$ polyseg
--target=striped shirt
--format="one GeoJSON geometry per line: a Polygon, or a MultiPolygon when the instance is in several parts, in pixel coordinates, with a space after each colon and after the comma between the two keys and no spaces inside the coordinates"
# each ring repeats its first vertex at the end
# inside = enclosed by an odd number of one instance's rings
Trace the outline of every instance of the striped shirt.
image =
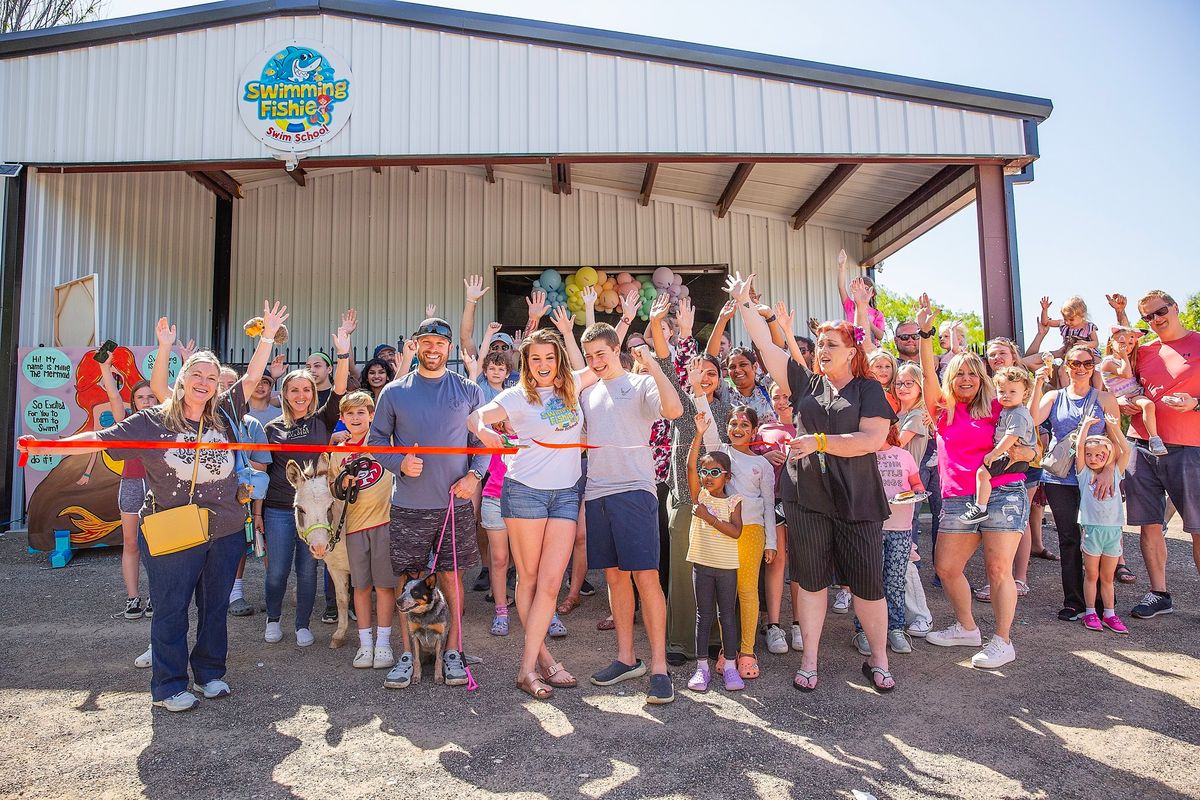
{"type": "MultiPolygon", "coordinates": [[[[737,569],[739,565],[738,548],[738,540],[725,535],[697,515],[693,515],[689,535],[689,547],[686,560],[691,563],[718,569],[737,569]]],[[[737,496],[715,497],[702,488],[696,502],[706,506],[719,520],[728,521],[731,517],[733,511],[742,500],[737,496]]]]}

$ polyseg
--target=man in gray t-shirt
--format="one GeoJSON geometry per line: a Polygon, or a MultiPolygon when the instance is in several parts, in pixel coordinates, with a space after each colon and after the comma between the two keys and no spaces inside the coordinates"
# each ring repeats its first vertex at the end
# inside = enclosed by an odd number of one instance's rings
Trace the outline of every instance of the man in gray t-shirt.
{"type": "Polygon", "coordinates": [[[667,671],[665,631],[666,605],[658,575],[659,545],[658,513],[653,456],[649,444],[652,424],[659,418],[674,419],[683,413],[682,403],[665,374],[644,345],[633,352],[645,374],[630,374],[620,366],[620,340],[612,326],[601,323],[589,327],[580,341],[588,364],[601,380],[583,392],[581,399],[589,444],[599,448],[589,451],[587,480],[584,493],[589,567],[605,570],[617,641],[617,660],[591,677],[594,684],[606,686],[646,674],[645,664],[634,656],[633,638],[634,598],[631,580],[638,586],[651,654],[649,703],[669,703],[674,697],[667,671]]]}
{"type": "MultiPolygon", "coordinates": [[[[466,685],[468,677],[459,645],[459,600],[462,590],[459,571],[479,564],[479,554],[475,534],[476,522],[471,499],[483,478],[490,456],[457,454],[402,455],[378,453],[375,460],[397,476],[393,487],[390,529],[392,569],[402,580],[425,571],[434,548],[439,585],[449,607],[448,648],[443,655],[445,680],[448,685],[466,685]],[[452,498],[454,519],[453,538],[445,525],[452,498]],[[438,545],[443,529],[448,532],[438,545]]],[[[424,320],[412,337],[417,343],[417,370],[385,386],[379,398],[368,438],[370,446],[483,447],[466,426],[467,417],[484,402],[479,385],[447,370],[452,334],[449,324],[440,318],[424,320]]],[[[413,672],[412,655],[406,652],[384,681],[387,688],[403,688],[409,684],[413,672]]]]}

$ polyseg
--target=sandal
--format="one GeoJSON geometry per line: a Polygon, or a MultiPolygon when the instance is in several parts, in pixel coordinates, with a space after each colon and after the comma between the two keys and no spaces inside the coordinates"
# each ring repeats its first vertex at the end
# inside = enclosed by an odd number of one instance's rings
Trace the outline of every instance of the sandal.
{"type": "Polygon", "coordinates": [[[1031,552],[1030,556],[1050,561],[1059,561],[1061,557],[1044,547],[1040,550],[1031,552]]]}
{"type": "Polygon", "coordinates": [[[895,682],[893,677],[889,671],[878,667],[873,667],[867,662],[863,662],[861,670],[863,674],[871,684],[873,689],[878,693],[884,694],[892,692],[895,688],[895,682]],[[877,675],[883,680],[892,680],[892,686],[881,686],[875,679],[877,675]]]}
{"type": "Polygon", "coordinates": [[[517,680],[517,686],[536,700],[549,700],[553,695],[553,689],[547,684],[543,680],[536,671],[532,671],[523,677],[517,680]]]}
{"type": "Polygon", "coordinates": [[[615,624],[613,618],[609,616],[597,622],[596,629],[600,631],[610,631],[615,629],[615,624]]]}
{"type": "Polygon", "coordinates": [[[1116,568],[1115,576],[1118,582],[1125,584],[1131,584],[1135,583],[1137,579],[1135,574],[1124,564],[1118,564],[1116,568]]]}
{"type": "Polygon", "coordinates": [[[569,614],[581,605],[579,597],[567,596],[558,606],[556,610],[558,614],[564,616],[569,614]]]}
{"type": "Polygon", "coordinates": [[[577,679],[566,670],[560,662],[556,662],[553,664],[540,670],[541,678],[544,682],[553,688],[574,688],[578,686],[577,679]]]}
{"type": "Polygon", "coordinates": [[[739,654],[736,658],[739,675],[744,679],[755,679],[760,677],[760,671],[756,656],[753,654],[739,654]]]}
{"type": "Polygon", "coordinates": [[[1030,588],[1025,581],[1015,580],[1016,593],[1018,597],[1024,597],[1029,594],[1030,588]]]}
{"type": "Polygon", "coordinates": [[[975,599],[981,602],[987,603],[991,603],[991,592],[990,583],[980,589],[974,590],[973,595],[975,599]]]}
{"type": "Polygon", "coordinates": [[[817,681],[818,677],[816,669],[811,671],[802,669],[798,669],[793,680],[793,685],[797,690],[808,693],[814,691],[817,687],[817,681]]]}

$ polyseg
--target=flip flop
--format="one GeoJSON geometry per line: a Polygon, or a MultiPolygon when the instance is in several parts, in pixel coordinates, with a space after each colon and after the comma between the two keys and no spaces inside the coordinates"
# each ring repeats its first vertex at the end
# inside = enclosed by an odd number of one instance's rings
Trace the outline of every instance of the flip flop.
{"type": "Polygon", "coordinates": [[[816,669],[811,671],[802,669],[798,669],[793,680],[793,687],[800,691],[808,693],[814,691],[817,687],[817,679],[818,677],[816,669]],[[801,683],[802,680],[809,685],[805,685],[801,683]]]}
{"type": "Polygon", "coordinates": [[[564,616],[569,614],[581,605],[581,600],[577,597],[568,596],[559,604],[556,610],[558,614],[564,616]]]}
{"type": "Polygon", "coordinates": [[[877,693],[884,694],[892,692],[895,688],[895,682],[893,677],[890,672],[881,668],[872,666],[867,662],[863,662],[861,670],[864,676],[870,683],[872,687],[877,693]],[[875,675],[879,675],[883,680],[892,679],[894,684],[889,687],[880,686],[875,679],[875,675]]]}
{"type": "Polygon", "coordinates": [[[1120,583],[1125,584],[1130,584],[1135,583],[1137,579],[1135,574],[1124,564],[1118,564],[1115,572],[1115,576],[1120,583]]]}
{"type": "Polygon", "coordinates": [[[1050,561],[1059,561],[1061,557],[1044,547],[1038,551],[1031,552],[1030,556],[1050,561]]]}

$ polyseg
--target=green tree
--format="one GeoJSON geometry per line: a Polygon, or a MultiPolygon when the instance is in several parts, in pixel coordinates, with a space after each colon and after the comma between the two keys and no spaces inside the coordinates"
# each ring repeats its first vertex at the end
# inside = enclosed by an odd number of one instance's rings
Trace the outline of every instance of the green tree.
{"type": "MultiPolygon", "coordinates": [[[[906,295],[894,293],[882,286],[877,285],[876,306],[884,315],[893,331],[896,324],[905,320],[913,320],[917,304],[916,298],[906,295]]],[[[979,314],[972,312],[958,312],[944,307],[931,297],[932,305],[938,311],[934,321],[935,327],[947,320],[957,320],[963,322],[967,332],[968,345],[974,349],[981,348],[984,342],[983,324],[979,314]]],[[[890,340],[886,344],[886,348],[894,352],[894,346],[890,340]]]]}
{"type": "Polygon", "coordinates": [[[104,0],[4,0],[0,10],[0,33],[6,33],[80,23],[99,16],[104,0]]]}
{"type": "Polygon", "coordinates": [[[1189,296],[1180,310],[1180,318],[1185,327],[1191,330],[1200,330],[1200,291],[1189,296]]]}

